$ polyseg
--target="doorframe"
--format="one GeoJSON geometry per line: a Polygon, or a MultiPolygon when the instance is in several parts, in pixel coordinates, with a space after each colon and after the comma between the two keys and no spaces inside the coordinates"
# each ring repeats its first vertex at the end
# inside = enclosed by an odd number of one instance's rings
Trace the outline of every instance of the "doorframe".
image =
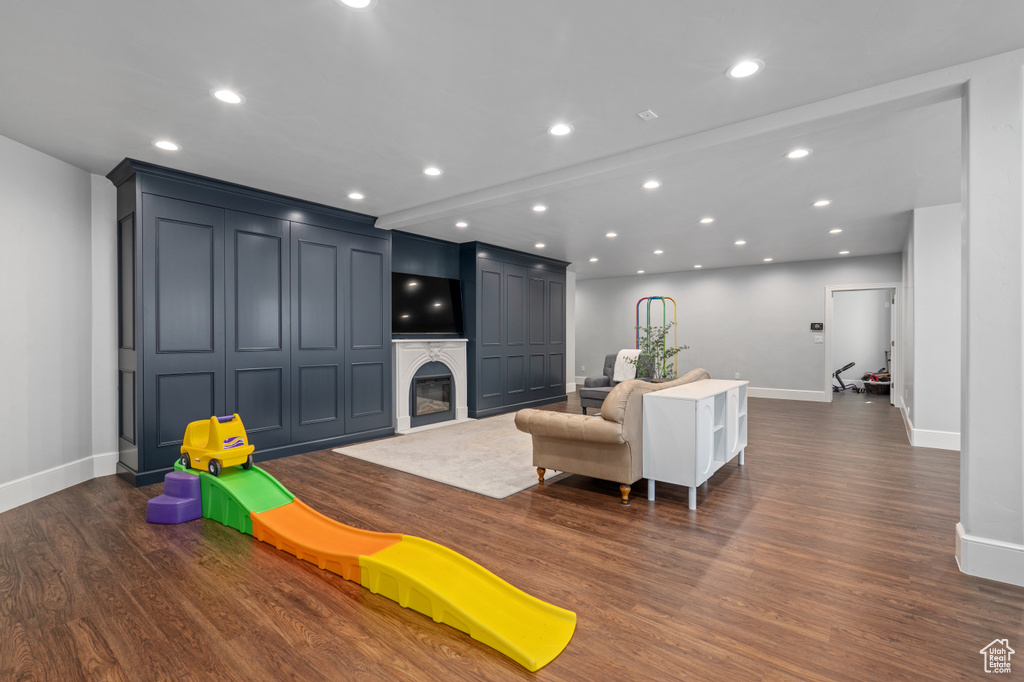
{"type": "Polygon", "coordinates": [[[895,318],[897,324],[893,325],[890,331],[891,343],[890,371],[892,375],[892,382],[890,388],[890,404],[896,406],[898,397],[901,393],[902,383],[902,318],[901,314],[902,282],[848,285],[825,285],[825,323],[824,327],[825,359],[825,390],[828,402],[832,402],[833,397],[832,384],[832,358],[831,335],[834,315],[833,296],[836,291],[883,290],[893,289],[892,305],[893,309],[890,313],[890,319],[895,318]]]}

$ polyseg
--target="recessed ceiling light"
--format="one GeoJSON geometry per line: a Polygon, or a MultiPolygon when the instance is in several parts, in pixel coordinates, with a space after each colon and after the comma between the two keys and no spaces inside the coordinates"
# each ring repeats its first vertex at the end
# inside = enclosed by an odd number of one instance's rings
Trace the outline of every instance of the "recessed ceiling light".
{"type": "Polygon", "coordinates": [[[642,184],[644,189],[656,189],[661,186],[661,182],[656,180],[649,180],[642,184]]]}
{"type": "Polygon", "coordinates": [[[432,305],[435,307],[441,307],[442,305],[442,303],[438,302],[436,302],[432,305]]]}
{"type": "Polygon", "coordinates": [[[439,168],[431,166],[424,169],[423,172],[425,175],[432,176],[439,176],[444,172],[439,168]]]}
{"type": "Polygon", "coordinates": [[[747,241],[743,240],[737,240],[735,243],[735,245],[740,246],[745,245],[747,241]]]}
{"type": "Polygon", "coordinates": [[[701,269],[703,265],[697,264],[693,266],[696,269],[701,269]]]}
{"type": "Polygon", "coordinates": [[[608,238],[613,238],[618,236],[617,233],[613,232],[609,232],[604,235],[608,238]]]}
{"type": "Polygon", "coordinates": [[[532,207],[533,212],[543,212],[547,210],[547,205],[537,204],[532,207]]]}
{"type": "Polygon", "coordinates": [[[839,255],[848,255],[850,252],[846,250],[839,252],[839,255]]]}
{"type": "Polygon", "coordinates": [[[786,156],[790,159],[798,159],[803,158],[807,156],[811,153],[811,149],[802,148],[798,148],[790,151],[786,156]]]}
{"type": "Polygon", "coordinates": [[[589,262],[598,262],[599,259],[597,257],[593,257],[589,259],[589,262]]]}
{"type": "Polygon", "coordinates": [[[420,284],[416,281],[410,281],[407,286],[412,287],[418,286],[420,284]]]}
{"type": "Polygon", "coordinates": [[[166,140],[159,140],[153,143],[155,146],[163,150],[170,151],[177,151],[181,148],[179,145],[173,142],[166,140]]]}
{"type": "Polygon", "coordinates": [[[637,274],[644,274],[645,272],[645,270],[637,270],[637,274]]]}
{"type": "Polygon", "coordinates": [[[376,0],[337,0],[344,6],[354,9],[370,9],[376,4],[376,0]]]}
{"type": "Polygon", "coordinates": [[[545,248],[546,245],[547,244],[538,242],[538,243],[535,244],[535,248],[541,249],[545,248]]]}
{"type": "Polygon", "coordinates": [[[829,231],[830,234],[837,234],[842,232],[843,230],[840,228],[834,228],[829,231]]]}
{"type": "Polygon", "coordinates": [[[225,89],[220,89],[212,91],[213,96],[219,100],[226,103],[235,104],[243,103],[244,99],[242,96],[231,90],[225,89]]]}
{"type": "Polygon", "coordinates": [[[354,200],[361,200],[365,198],[364,195],[358,192],[352,192],[348,194],[348,198],[354,200]]]}
{"type": "Polygon", "coordinates": [[[705,217],[701,218],[699,222],[702,224],[709,224],[714,222],[716,220],[712,217],[708,216],[709,217],[705,217]]]}
{"type": "Polygon", "coordinates": [[[726,73],[728,77],[736,79],[745,78],[755,74],[764,68],[764,62],[758,59],[749,59],[741,61],[730,67],[726,73]]]}
{"type": "Polygon", "coordinates": [[[400,317],[403,319],[409,318],[410,317],[409,314],[402,314],[400,317]]]}
{"type": "Polygon", "coordinates": [[[652,252],[656,255],[660,255],[664,253],[663,250],[659,249],[655,250],[652,252]]]}
{"type": "Polygon", "coordinates": [[[572,133],[574,129],[571,125],[564,123],[557,123],[549,128],[548,131],[551,135],[558,136],[564,136],[572,133]]]}
{"type": "Polygon", "coordinates": [[[764,257],[763,262],[772,262],[773,260],[773,258],[769,258],[765,258],[764,257]]]}
{"type": "Polygon", "coordinates": [[[469,224],[465,221],[460,221],[455,223],[456,228],[467,228],[469,224]]]}
{"type": "Polygon", "coordinates": [[[815,207],[825,207],[831,205],[832,201],[828,199],[821,199],[814,202],[813,205],[815,207]]]}

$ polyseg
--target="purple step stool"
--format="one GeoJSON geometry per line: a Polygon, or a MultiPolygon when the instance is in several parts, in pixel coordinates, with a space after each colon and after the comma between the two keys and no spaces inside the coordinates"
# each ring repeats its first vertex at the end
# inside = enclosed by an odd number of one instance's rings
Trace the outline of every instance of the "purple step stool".
{"type": "Polygon", "coordinates": [[[165,476],[164,487],[164,494],[150,500],[147,505],[146,522],[160,524],[175,524],[201,518],[202,512],[199,476],[181,471],[172,471],[165,476]]]}

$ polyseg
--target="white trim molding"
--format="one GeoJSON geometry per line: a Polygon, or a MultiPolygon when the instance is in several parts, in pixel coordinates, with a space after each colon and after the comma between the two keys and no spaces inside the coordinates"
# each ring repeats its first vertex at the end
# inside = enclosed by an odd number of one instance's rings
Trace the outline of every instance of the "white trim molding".
{"type": "Polygon", "coordinates": [[[0,484],[0,513],[6,511],[100,476],[114,475],[118,454],[113,452],[89,456],[8,482],[0,484]]]}
{"type": "Polygon", "coordinates": [[[574,382],[570,382],[566,384],[565,391],[568,395],[569,394],[576,392],[577,388],[577,384],[574,382]]]}
{"type": "Polygon", "coordinates": [[[899,399],[900,412],[904,422],[908,440],[912,446],[957,451],[961,451],[961,433],[930,430],[914,428],[912,421],[902,395],[899,399]]]}
{"type": "Polygon", "coordinates": [[[829,402],[832,394],[821,391],[805,390],[784,389],[757,387],[748,387],[748,397],[763,398],[819,402],[829,402]]]}
{"type": "Polygon", "coordinates": [[[920,429],[912,429],[911,445],[918,447],[923,447],[956,451],[960,451],[961,447],[961,434],[957,432],[950,432],[920,429]]]}
{"type": "Polygon", "coordinates": [[[966,532],[959,521],[956,525],[956,561],[961,572],[970,575],[1020,586],[1024,586],[1024,545],[1017,544],[971,535],[966,532]]]}

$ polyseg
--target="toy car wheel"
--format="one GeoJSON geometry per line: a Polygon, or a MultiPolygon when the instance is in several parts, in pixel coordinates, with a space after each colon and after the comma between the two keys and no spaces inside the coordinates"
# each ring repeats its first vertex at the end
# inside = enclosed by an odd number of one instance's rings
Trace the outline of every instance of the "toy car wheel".
{"type": "Polygon", "coordinates": [[[221,466],[219,461],[215,460],[211,460],[208,465],[208,469],[211,474],[216,477],[219,477],[221,470],[221,466]]]}
{"type": "Polygon", "coordinates": [[[253,467],[254,461],[251,453],[247,458],[246,462],[241,465],[244,470],[249,470],[253,467]]]}
{"type": "Polygon", "coordinates": [[[186,469],[191,469],[190,458],[188,454],[183,454],[180,459],[182,466],[186,469]]]}

